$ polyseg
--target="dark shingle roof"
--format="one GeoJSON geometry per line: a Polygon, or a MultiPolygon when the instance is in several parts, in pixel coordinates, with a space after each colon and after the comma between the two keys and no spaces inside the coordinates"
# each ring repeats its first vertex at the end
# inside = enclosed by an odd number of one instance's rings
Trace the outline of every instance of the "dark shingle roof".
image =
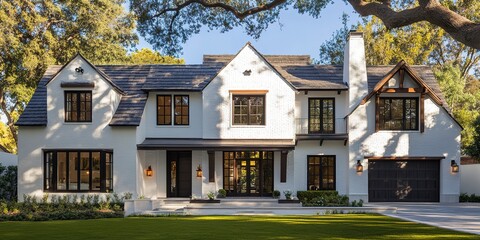
{"type": "Polygon", "coordinates": [[[207,84],[218,72],[224,65],[218,64],[213,65],[151,65],[151,74],[148,75],[146,83],[143,85],[142,90],[150,91],[153,90],[172,90],[195,91],[201,91],[207,84]]]}
{"type": "Polygon", "coordinates": [[[323,65],[307,65],[303,66],[285,65],[273,65],[277,70],[285,79],[293,84],[296,89],[301,90],[310,90],[314,89],[331,90],[347,90],[348,88],[343,81],[343,66],[323,65]]]}
{"type": "MultiPolygon", "coordinates": [[[[262,55],[270,64],[293,65],[307,65],[311,64],[311,60],[309,55],[262,55]]],[[[236,55],[225,54],[223,55],[203,55],[203,64],[226,64],[230,62],[236,55]]]]}

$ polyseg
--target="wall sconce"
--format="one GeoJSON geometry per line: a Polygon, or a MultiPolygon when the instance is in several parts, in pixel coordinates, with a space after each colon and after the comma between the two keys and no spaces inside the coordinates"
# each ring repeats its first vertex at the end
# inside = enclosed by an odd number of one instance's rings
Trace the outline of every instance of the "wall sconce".
{"type": "Polygon", "coordinates": [[[357,160],[356,169],[357,176],[358,175],[360,176],[363,172],[363,165],[361,164],[361,160],[357,160]]]}
{"type": "Polygon", "coordinates": [[[196,176],[197,178],[201,178],[203,176],[203,172],[201,166],[202,165],[198,165],[196,172],[196,176]]]}
{"type": "Polygon", "coordinates": [[[77,67],[79,68],[75,68],[75,70],[78,74],[79,73],[83,74],[84,72],[83,68],[81,67],[77,67]]]}
{"type": "Polygon", "coordinates": [[[148,167],[145,172],[145,173],[147,177],[151,177],[153,175],[153,171],[151,167],[152,166],[148,166],[148,167]]]}
{"type": "Polygon", "coordinates": [[[451,160],[451,171],[454,175],[455,174],[459,172],[459,165],[454,161],[456,160],[451,160]]]}

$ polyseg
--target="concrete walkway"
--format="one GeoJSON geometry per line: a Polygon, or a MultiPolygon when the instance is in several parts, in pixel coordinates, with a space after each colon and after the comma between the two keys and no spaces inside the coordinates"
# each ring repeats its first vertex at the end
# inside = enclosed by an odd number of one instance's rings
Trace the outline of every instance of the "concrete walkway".
{"type": "Polygon", "coordinates": [[[385,215],[406,220],[454,230],[476,234],[480,234],[480,203],[455,203],[451,204],[431,203],[369,203],[364,206],[379,207],[397,207],[397,213],[389,214],[391,213],[383,214],[385,215]]]}

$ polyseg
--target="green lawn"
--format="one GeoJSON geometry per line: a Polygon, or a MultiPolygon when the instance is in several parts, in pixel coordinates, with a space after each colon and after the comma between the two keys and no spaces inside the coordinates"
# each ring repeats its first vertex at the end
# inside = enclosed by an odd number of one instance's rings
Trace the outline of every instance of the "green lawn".
{"type": "Polygon", "coordinates": [[[99,239],[226,239],[409,239],[479,239],[480,236],[467,234],[404,221],[379,215],[368,215],[364,214],[354,215],[346,215],[304,216],[200,216],[174,217],[140,218],[126,218],[91,220],[50,221],[46,222],[0,222],[0,239],[99,239]]]}

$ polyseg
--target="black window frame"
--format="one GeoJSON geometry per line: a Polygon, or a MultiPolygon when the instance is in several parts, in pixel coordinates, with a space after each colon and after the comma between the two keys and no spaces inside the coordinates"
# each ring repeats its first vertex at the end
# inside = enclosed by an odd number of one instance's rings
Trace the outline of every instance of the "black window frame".
{"type": "MultiPolygon", "coordinates": [[[[189,126],[190,124],[190,95],[186,94],[160,94],[156,95],[156,112],[157,126],[189,126]],[[168,113],[170,115],[165,115],[167,114],[164,109],[163,116],[166,117],[166,116],[170,117],[170,122],[160,123],[159,122],[159,97],[169,97],[170,99],[170,110],[168,113]],[[188,115],[181,115],[183,114],[177,115],[175,109],[177,105],[175,101],[176,97],[187,97],[188,104],[186,105],[188,109],[187,114],[188,115]],[[187,124],[178,123],[176,122],[177,116],[179,116],[182,121],[185,117],[187,120],[187,124]]],[[[163,107],[169,106],[164,104],[163,107]]],[[[181,107],[182,107],[186,106],[182,104],[181,107]]]]}
{"type": "MultiPolygon", "coordinates": [[[[92,91],[85,90],[79,91],[74,91],[68,90],[70,91],[64,91],[64,121],[66,122],[73,123],[77,122],[82,123],[86,122],[84,123],[92,122],[92,118],[93,100],[92,91]],[[88,110],[87,105],[88,101],[84,101],[85,103],[85,119],[83,120],[80,119],[81,107],[82,102],[80,100],[80,96],[82,93],[91,95],[90,96],[90,106],[88,110]],[[76,105],[76,109],[73,109],[71,103],[74,101],[68,101],[68,94],[72,94],[71,95],[75,94],[76,96],[77,101],[76,105]],[[72,119],[72,113],[75,112],[76,114],[76,119],[72,119]],[[89,119],[87,117],[88,115],[89,119]]],[[[87,99],[85,94],[85,100],[87,99]]]]}
{"type": "Polygon", "coordinates": [[[176,125],[185,126],[189,125],[190,104],[189,95],[174,95],[173,100],[173,115],[174,119],[173,124],[176,125]],[[187,97],[187,115],[183,115],[181,109],[179,114],[176,113],[177,103],[176,98],[179,97],[181,98],[181,103],[178,107],[182,108],[186,105],[183,104],[183,98],[186,97],[187,97]],[[185,124],[182,123],[184,119],[185,118],[187,119],[187,123],[185,124]],[[180,123],[177,123],[177,117],[179,117],[180,121],[180,123]]]}
{"type": "MultiPolygon", "coordinates": [[[[172,125],[172,95],[156,95],[156,107],[157,125],[161,126],[165,126],[172,125]],[[170,98],[170,102],[169,107],[170,107],[170,111],[168,111],[168,115],[164,108],[162,116],[159,113],[160,108],[159,103],[159,97],[168,97],[170,98]],[[170,120],[167,124],[167,121],[164,121],[164,123],[159,123],[159,120],[160,116],[161,116],[165,117],[163,118],[170,117],[170,120]]],[[[169,105],[166,105],[165,102],[165,98],[164,100],[164,105],[162,105],[163,108],[169,105]]]]}
{"type": "Polygon", "coordinates": [[[311,134],[330,134],[335,133],[335,98],[308,98],[308,133],[311,134]],[[333,103],[332,124],[332,129],[331,131],[325,130],[324,125],[324,105],[326,100],[331,100],[333,103]],[[311,108],[312,110],[312,101],[318,101],[316,100],[320,101],[320,111],[319,115],[312,115],[311,108]],[[319,118],[319,130],[317,131],[312,131],[312,127],[311,120],[312,120],[314,116],[319,118]]]}
{"type": "MultiPolygon", "coordinates": [[[[307,190],[336,190],[336,155],[308,155],[307,158],[307,190]],[[324,175],[322,169],[323,167],[322,162],[322,158],[333,158],[333,176],[332,174],[333,179],[332,188],[328,187],[328,185],[325,189],[322,184],[324,177],[324,175]],[[310,161],[314,158],[320,158],[320,161],[318,165],[314,165],[314,167],[319,167],[318,172],[319,172],[318,176],[315,174],[315,170],[312,175],[309,168],[310,164],[310,161]],[[311,188],[312,184],[310,184],[312,179],[312,177],[318,177],[319,182],[319,187],[314,189],[311,188]]],[[[326,166],[330,168],[330,165],[326,166]]],[[[328,174],[327,177],[329,176],[328,174]]]]}
{"type": "Polygon", "coordinates": [[[60,149],[50,150],[43,150],[44,161],[43,164],[44,169],[43,174],[43,186],[44,192],[66,192],[70,193],[85,192],[113,192],[113,150],[109,149],[60,149]],[[81,190],[81,171],[86,169],[81,169],[80,164],[81,161],[79,157],[83,153],[88,153],[89,157],[88,172],[89,176],[88,180],[89,190],[81,190]],[[57,157],[59,152],[62,153],[66,153],[65,180],[65,189],[58,189],[58,183],[57,179],[58,171],[58,161],[57,157]],[[100,190],[95,190],[93,186],[94,180],[92,176],[93,160],[92,153],[99,152],[100,154],[100,190]],[[77,185],[76,189],[69,188],[70,163],[69,158],[70,153],[71,154],[77,155],[77,160],[74,165],[76,165],[74,170],[77,175],[77,185]],[[110,178],[107,178],[107,165],[110,164],[110,178]],[[110,159],[107,159],[107,154],[110,154],[110,159]]]}
{"type": "MultiPolygon", "coordinates": [[[[379,100],[378,112],[379,130],[386,131],[419,131],[419,121],[420,107],[419,105],[420,101],[418,97],[380,97],[379,100]],[[392,116],[391,105],[392,100],[402,100],[402,125],[401,129],[386,128],[386,122],[392,120],[392,116]],[[414,120],[415,124],[415,128],[407,128],[407,107],[406,100],[415,100],[416,104],[415,109],[415,118],[414,120]],[[385,100],[390,100],[390,109],[386,110],[385,104],[385,100]],[[385,115],[388,110],[390,116],[388,121],[385,115]],[[381,110],[383,105],[383,111],[381,110]]],[[[410,119],[410,126],[412,122],[410,119]]]]}
{"type": "Polygon", "coordinates": [[[266,95],[262,94],[261,95],[257,94],[252,95],[242,94],[232,94],[232,125],[241,126],[265,126],[266,124],[266,95]],[[250,121],[250,117],[252,105],[250,100],[248,100],[248,102],[247,123],[236,123],[235,120],[235,115],[236,117],[235,110],[235,102],[234,98],[237,97],[243,97],[247,98],[258,97],[263,99],[263,105],[262,120],[260,124],[254,124],[250,121]]]}

